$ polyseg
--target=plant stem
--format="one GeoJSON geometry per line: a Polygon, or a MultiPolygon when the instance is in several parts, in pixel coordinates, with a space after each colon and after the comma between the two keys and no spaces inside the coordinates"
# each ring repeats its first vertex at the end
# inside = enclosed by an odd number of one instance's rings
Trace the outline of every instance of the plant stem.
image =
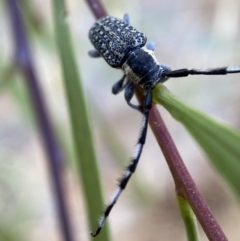
{"type": "Polygon", "coordinates": [[[183,197],[179,195],[178,196],[177,198],[179,206],[182,218],[184,222],[188,238],[188,241],[200,241],[200,237],[199,235],[197,222],[196,217],[191,208],[187,200],[183,197]]]}

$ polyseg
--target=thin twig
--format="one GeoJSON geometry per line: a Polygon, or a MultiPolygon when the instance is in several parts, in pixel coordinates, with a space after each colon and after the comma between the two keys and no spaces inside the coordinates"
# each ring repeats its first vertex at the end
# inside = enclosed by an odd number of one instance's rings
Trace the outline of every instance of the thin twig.
{"type": "Polygon", "coordinates": [[[62,152],[58,143],[48,116],[45,104],[43,100],[43,95],[41,91],[38,83],[39,83],[34,67],[33,59],[28,41],[28,38],[24,26],[23,21],[23,17],[21,13],[20,4],[21,4],[19,0],[7,0],[12,26],[13,36],[15,43],[15,60],[20,69],[25,77],[26,82],[32,99],[33,107],[36,112],[36,114],[39,126],[46,152],[47,152],[52,181],[55,193],[55,200],[57,208],[61,230],[65,241],[73,241],[69,220],[69,214],[68,214],[66,202],[64,194],[64,186],[62,177],[63,169],[62,169],[64,160],[62,152]]]}

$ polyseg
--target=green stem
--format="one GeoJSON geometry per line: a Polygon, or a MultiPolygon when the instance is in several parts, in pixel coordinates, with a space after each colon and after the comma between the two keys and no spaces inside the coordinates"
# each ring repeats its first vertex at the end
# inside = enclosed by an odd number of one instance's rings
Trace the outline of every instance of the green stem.
{"type": "MultiPolygon", "coordinates": [[[[84,191],[89,220],[89,224],[92,230],[96,227],[98,218],[104,206],[101,182],[100,180],[98,164],[95,152],[95,148],[93,140],[91,123],[86,105],[86,101],[77,66],[68,25],[65,16],[66,12],[63,0],[52,0],[53,5],[55,28],[62,68],[69,112],[70,116],[72,131],[77,158],[78,174],[81,179],[84,191]]],[[[106,241],[110,240],[108,225],[106,225],[98,239],[99,240],[106,241]]]]}
{"type": "Polygon", "coordinates": [[[181,214],[182,217],[184,222],[188,238],[188,241],[200,241],[200,237],[199,235],[197,221],[196,217],[191,208],[187,200],[183,197],[178,195],[178,197],[177,198],[181,214]]]}

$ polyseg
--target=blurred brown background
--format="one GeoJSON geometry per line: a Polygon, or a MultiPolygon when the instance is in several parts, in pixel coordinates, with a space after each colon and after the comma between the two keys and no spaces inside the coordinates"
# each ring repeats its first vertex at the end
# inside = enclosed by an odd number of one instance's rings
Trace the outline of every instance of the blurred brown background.
{"type": "MultiPolygon", "coordinates": [[[[21,240],[49,240],[54,241],[60,240],[50,181],[44,153],[29,102],[26,97],[24,83],[20,77],[7,84],[5,77],[13,55],[13,44],[8,15],[5,6],[0,3],[0,39],[1,53],[0,64],[1,72],[6,74],[1,76],[0,117],[0,226],[1,232],[10,232],[21,240]]],[[[122,18],[124,13],[130,14],[133,26],[145,33],[150,41],[154,41],[157,45],[155,53],[160,63],[169,65],[172,69],[185,68],[205,68],[240,65],[240,2],[236,0],[197,0],[193,1],[183,0],[144,0],[122,1],[104,1],[107,11],[115,17],[122,18]]],[[[116,179],[123,173],[123,169],[127,164],[139,132],[141,115],[127,106],[122,93],[115,97],[111,93],[111,87],[122,75],[121,71],[113,70],[101,59],[91,59],[87,53],[92,47],[88,39],[88,31],[94,21],[93,16],[84,1],[68,0],[68,14],[66,19],[71,27],[78,62],[85,88],[93,121],[94,134],[96,138],[97,152],[104,182],[106,201],[115,189],[116,179]]],[[[114,240],[139,240],[143,241],[160,240],[186,240],[185,229],[178,210],[172,178],[160,150],[150,130],[148,134],[147,141],[136,174],[111,214],[110,219],[114,240]]],[[[89,230],[87,226],[83,195],[74,171],[74,157],[70,134],[69,120],[66,108],[60,68],[54,40],[51,5],[51,0],[32,0],[30,5],[34,20],[44,35],[29,30],[36,67],[49,111],[56,130],[69,159],[66,168],[66,185],[68,189],[69,204],[73,218],[74,232],[78,240],[90,240],[89,230]]],[[[239,202],[228,186],[209,164],[205,155],[184,128],[163,109],[159,107],[164,119],[191,174],[229,240],[234,241],[240,240],[239,226],[240,222],[240,213],[239,202]]],[[[169,80],[166,85],[172,93],[188,104],[238,129],[240,128],[240,74],[224,76],[198,76],[169,80]]],[[[208,239],[200,228],[202,240],[208,239]]]]}

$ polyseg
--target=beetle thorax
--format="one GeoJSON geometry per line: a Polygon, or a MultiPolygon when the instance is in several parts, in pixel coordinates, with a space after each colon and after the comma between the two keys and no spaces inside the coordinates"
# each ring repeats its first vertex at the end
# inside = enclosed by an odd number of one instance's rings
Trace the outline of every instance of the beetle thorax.
{"type": "Polygon", "coordinates": [[[146,83],[155,82],[156,80],[156,76],[153,76],[154,69],[158,69],[159,65],[160,66],[157,60],[153,51],[149,50],[145,47],[141,48],[139,48],[135,49],[127,54],[127,57],[125,62],[123,63],[122,68],[128,79],[136,84],[140,84],[143,87],[146,83]]]}

